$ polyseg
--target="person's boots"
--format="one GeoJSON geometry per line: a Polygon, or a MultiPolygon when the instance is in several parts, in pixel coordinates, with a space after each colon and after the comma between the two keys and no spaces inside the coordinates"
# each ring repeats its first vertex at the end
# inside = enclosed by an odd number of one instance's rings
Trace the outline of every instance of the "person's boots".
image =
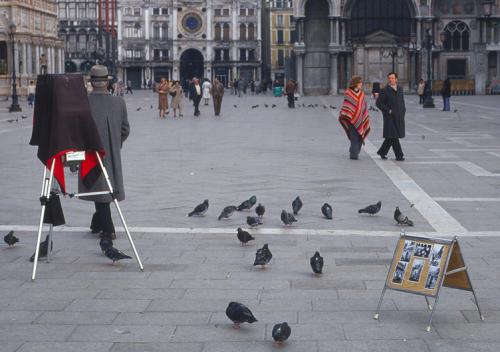
{"type": "Polygon", "coordinates": [[[100,236],[101,239],[103,239],[116,240],[116,234],[113,232],[114,233],[102,232],[100,236]]]}

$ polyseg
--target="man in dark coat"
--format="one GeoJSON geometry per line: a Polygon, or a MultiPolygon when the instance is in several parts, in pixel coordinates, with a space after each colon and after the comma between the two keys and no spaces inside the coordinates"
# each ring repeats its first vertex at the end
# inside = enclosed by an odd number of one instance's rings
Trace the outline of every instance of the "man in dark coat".
{"type": "Polygon", "coordinates": [[[383,159],[387,159],[387,154],[392,146],[397,161],[405,161],[404,156],[399,139],[405,137],[405,113],[406,111],[404,99],[403,90],[401,86],[397,85],[397,74],[392,72],[387,75],[388,79],[388,83],[386,85],[381,91],[376,103],[377,107],[383,112],[383,133],[384,141],[377,153],[383,159]]]}
{"type": "Polygon", "coordinates": [[[450,111],[450,107],[451,87],[451,80],[447,77],[443,84],[443,86],[441,90],[441,94],[443,99],[443,111],[450,111]]]}
{"type": "MultiPolygon", "coordinates": [[[[116,199],[120,201],[125,199],[121,157],[121,148],[123,143],[127,138],[130,131],[130,127],[128,121],[126,104],[122,97],[114,96],[110,95],[106,89],[108,82],[108,72],[106,67],[101,65],[96,65],[91,68],[90,75],[90,80],[94,90],[88,96],[91,112],[101,139],[105,152],[103,163],[109,177],[116,199]]],[[[116,238],[114,225],[111,217],[110,204],[114,199],[108,194],[91,196],[83,197],[81,199],[95,202],[96,211],[92,219],[91,226],[91,231],[94,233],[102,232],[101,237],[112,239],[116,238]]],[[[83,183],[79,182],[79,192],[96,192],[109,190],[104,175],[101,174],[95,183],[92,188],[87,188],[83,183]]]]}
{"type": "Polygon", "coordinates": [[[193,100],[194,109],[195,107],[194,116],[198,116],[200,115],[199,106],[202,96],[202,89],[198,78],[193,78],[193,82],[190,86],[189,91],[189,99],[193,100]]]}
{"type": "Polygon", "coordinates": [[[221,106],[224,93],[224,87],[222,83],[216,78],[215,77],[213,85],[211,89],[211,94],[213,98],[215,116],[219,116],[220,114],[221,106]]]}

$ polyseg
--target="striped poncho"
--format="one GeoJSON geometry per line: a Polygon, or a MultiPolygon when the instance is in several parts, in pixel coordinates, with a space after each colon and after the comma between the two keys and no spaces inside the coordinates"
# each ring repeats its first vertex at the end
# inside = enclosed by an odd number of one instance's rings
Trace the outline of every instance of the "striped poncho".
{"type": "Polygon", "coordinates": [[[370,131],[370,124],[366,100],[364,92],[361,90],[357,92],[350,88],[348,88],[345,93],[343,103],[340,111],[339,120],[349,139],[349,125],[353,125],[364,142],[370,131]]]}

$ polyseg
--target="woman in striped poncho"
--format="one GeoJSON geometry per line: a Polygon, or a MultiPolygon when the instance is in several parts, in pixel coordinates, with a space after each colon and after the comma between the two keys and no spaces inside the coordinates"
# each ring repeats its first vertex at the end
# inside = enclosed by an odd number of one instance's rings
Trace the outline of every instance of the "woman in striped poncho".
{"type": "Polygon", "coordinates": [[[349,88],[345,91],[344,100],[340,112],[339,121],[344,129],[351,143],[349,151],[350,153],[350,159],[357,160],[359,156],[360,151],[365,139],[369,133],[370,129],[370,123],[365,95],[362,89],[362,80],[360,76],[353,76],[350,83],[349,88]]]}

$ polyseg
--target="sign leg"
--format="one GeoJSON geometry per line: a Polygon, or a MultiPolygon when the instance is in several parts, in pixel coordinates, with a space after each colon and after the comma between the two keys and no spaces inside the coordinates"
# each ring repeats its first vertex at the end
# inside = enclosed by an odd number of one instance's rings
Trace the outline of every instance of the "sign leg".
{"type": "Polygon", "coordinates": [[[383,299],[386,290],[386,286],[385,285],[382,291],[381,295],[376,312],[373,318],[373,319],[378,320],[379,320],[379,315],[383,299]]]}
{"type": "Polygon", "coordinates": [[[480,309],[479,303],[478,302],[477,297],[473,288],[472,287],[472,292],[475,302],[476,305],[478,310],[479,315],[481,320],[484,321],[485,319],[480,309]]]}
{"type": "Polygon", "coordinates": [[[427,296],[424,296],[427,304],[428,309],[431,310],[433,309],[432,305],[429,300],[427,296]]]}
{"type": "Polygon", "coordinates": [[[434,306],[432,308],[430,317],[428,325],[426,329],[427,332],[430,332],[431,330],[431,325],[434,313],[436,309],[437,303],[439,298],[439,294],[438,297],[437,295],[434,302],[434,306]]]}

